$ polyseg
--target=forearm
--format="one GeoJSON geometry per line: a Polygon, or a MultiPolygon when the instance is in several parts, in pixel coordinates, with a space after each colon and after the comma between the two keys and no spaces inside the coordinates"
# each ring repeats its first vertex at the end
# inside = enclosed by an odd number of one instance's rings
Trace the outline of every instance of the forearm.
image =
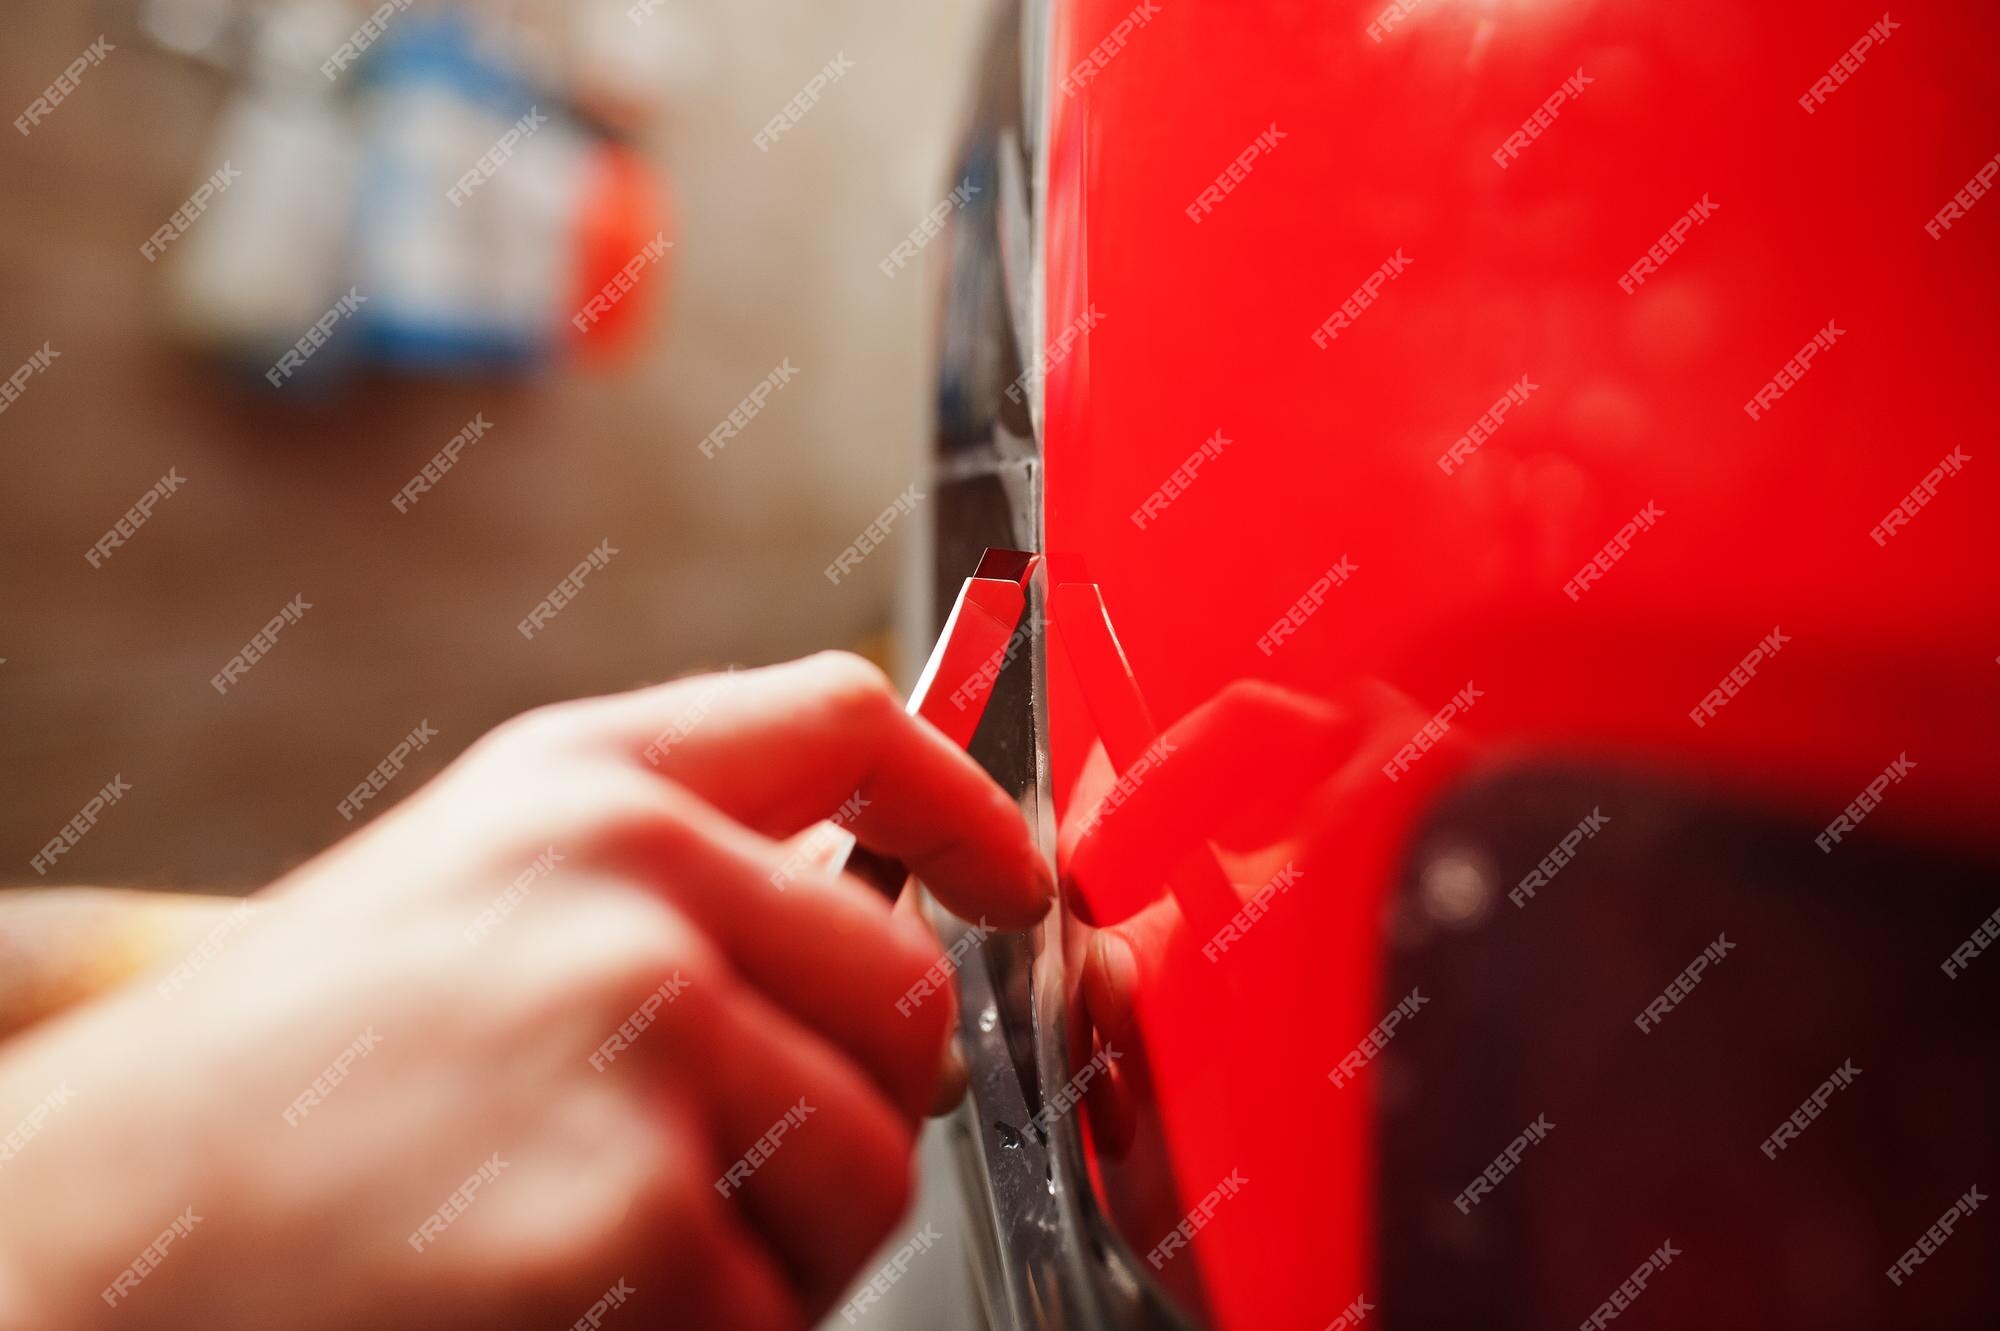
{"type": "Polygon", "coordinates": [[[53,888],[0,891],[0,1044],[32,1025],[127,980],[159,962],[189,954],[240,902],[232,898],[100,888],[53,888]]]}

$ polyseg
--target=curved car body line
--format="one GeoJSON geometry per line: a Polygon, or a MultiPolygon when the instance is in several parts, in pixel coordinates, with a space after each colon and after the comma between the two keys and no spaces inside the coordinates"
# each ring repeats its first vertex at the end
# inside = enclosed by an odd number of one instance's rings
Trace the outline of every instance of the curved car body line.
{"type": "MultiPolygon", "coordinates": [[[[1639,6],[1600,0],[1413,0],[1243,6],[1070,0],[1050,6],[1040,348],[1048,567],[1087,565],[1152,709],[1185,749],[1142,780],[1106,767],[1083,677],[1056,647],[1047,668],[1051,786],[1070,898],[1138,947],[1138,979],[1100,1013],[1082,976],[1072,996],[1071,1067],[1082,1066],[1110,1022],[1131,1021],[1133,1051],[1085,1115],[1093,1184],[1133,1253],[1152,1254],[1185,1224],[1156,1274],[1185,1306],[1224,1328],[1325,1327],[1380,1289],[1378,1107],[1408,1071],[1396,1041],[1443,1016],[1388,989],[1384,927],[1428,817],[1457,791],[1540,763],[1639,775],[1769,817],[1821,864],[1860,841],[1993,860],[1999,576],[1978,440],[1990,436],[2000,245],[1976,181],[2000,136],[1988,70],[2000,16],[1970,4],[1933,4],[1873,38],[1884,15],[1850,4],[1639,6]],[[1218,958],[1175,917],[1157,845],[1218,847],[1248,909],[1288,863],[1301,872],[1218,958]]],[[[1063,945],[1074,960],[1091,938],[1075,915],[1063,945]]]]}

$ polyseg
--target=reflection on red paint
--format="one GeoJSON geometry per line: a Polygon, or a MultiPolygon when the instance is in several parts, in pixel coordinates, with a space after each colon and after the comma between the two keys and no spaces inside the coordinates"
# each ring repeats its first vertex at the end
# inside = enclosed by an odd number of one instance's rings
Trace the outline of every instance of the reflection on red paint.
{"type": "Polygon", "coordinates": [[[1972,462],[1884,545],[1868,536],[1954,445],[1990,434],[2000,210],[1962,209],[1948,229],[1925,229],[2000,141],[1988,70],[2000,23],[1991,7],[1943,3],[1914,18],[1809,115],[1797,100],[1880,14],[1854,6],[1429,0],[1371,39],[1381,4],[1164,7],[1084,84],[1056,85],[1131,8],[1124,0],[1075,0],[1053,13],[1044,327],[1059,330],[1091,306],[1103,316],[1044,386],[1050,567],[1083,560],[1115,627],[1118,658],[1059,623],[1049,673],[1053,760],[1069,906],[1105,928],[1072,930],[1082,1058],[1105,1030],[1130,1032],[1115,1096],[1092,1108],[1093,1170],[1107,1206],[1138,1254],[1233,1169],[1248,1183],[1157,1276],[1225,1328],[1321,1327],[1369,1292],[1370,1071],[1338,1087],[1326,1075],[1378,1020],[1379,914],[1415,817],[1452,780],[1529,755],[1581,755],[1650,770],[1825,823],[1901,751],[1917,762],[1909,798],[1884,802],[1870,828],[1992,846],[2000,573],[1987,518],[2000,477],[1972,462]],[[1215,909],[1197,884],[1207,860],[1245,903],[1287,863],[1297,873],[1242,939],[1211,958],[1215,909]],[[1774,627],[1789,645],[1700,726],[1689,715],[1774,627]],[[1286,137],[1196,221],[1186,207],[1272,125],[1286,137]],[[1230,447],[1142,525],[1130,516],[1218,430],[1230,447]],[[1160,735],[1176,746],[1110,812],[1089,817],[1160,735]],[[1470,683],[1480,696],[1426,745],[1415,740],[1470,683]],[[1344,559],[1355,571],[1304,616],[1290,613],[1344,559]],[[1842,333],[1804,369],[1787,367],[1832,321],[1842,333]],[[1580,72],[1589,79],[1544,118],[1535,113],[1580,72]],[[1407,745],[1422,756],[1389,780],[1381,770],[1407,745]]]}

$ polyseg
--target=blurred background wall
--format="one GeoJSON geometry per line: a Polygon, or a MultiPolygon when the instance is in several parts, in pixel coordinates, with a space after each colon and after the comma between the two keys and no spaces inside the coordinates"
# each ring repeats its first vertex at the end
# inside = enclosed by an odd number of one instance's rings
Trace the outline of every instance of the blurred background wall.
{"type": "Polygon", "coordinates": [[[876,266],[948,190],[947,160],[987,10],[973,0],[664,0],[648,21],[673,38],[669,97],[639,146],[670,177],[677,216],[669,284],[631,362],[615,368],[563,366],[521,380],[436,382],[373,374],[308,402],[226,374],[162,337],[158,277],[138,248],[218,165],[212,135],[232,89],[228,76],[137,41],[128,4],[17,6],[0,47],[0,100],[11,119],[103,32],[115,46],[29,135],[0,132],[0,377],[48,343],[60,354],[0,416],[0,757],[9,798],[0,803],[0,881],[82,882],[246,891],[351,830],[335,806],[404,735],[426,720],[439,736],[387,792],[391,803],[500,719],[539,702],[633,686],[701,666],[762,663],[837,644],[882,650],[898,582],[921,534],[911,522],[837,587],[821,571],[920,472],[928,415],[930,252],[891,280],[876,266]],[[132,789],[43,880],[27,862],[115,774],[132,789]],[[525,640],[515,624],[605,539],[619,553],[541,635],[525,640]],[[696,446],[760,379],[788,357],[798,376],[713,460],[696,446]],[[492,428],[408,514],[388,501],[477,412],[492,428]],[[226,696],[208,681],[295,595],[313,607],[226,696]],[[171,467],[185,481],[124,547],[93,569],[84,554],[171,467]],[[767,154],[751,137],[838,53],[854,65],[767,154]]]}

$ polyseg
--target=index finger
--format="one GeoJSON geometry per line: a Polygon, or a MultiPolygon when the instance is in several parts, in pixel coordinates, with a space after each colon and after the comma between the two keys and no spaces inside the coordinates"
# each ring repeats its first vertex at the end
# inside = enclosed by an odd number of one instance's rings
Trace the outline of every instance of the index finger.
{"type": "Polygon", "coordinates": [[[782,665],[682,681],[596,701],[597,723],[618,744],[736,820],[770,837],[785,838],[826,817],[853,832],[864,846],[904,860],[946,906],[965,918],[988,917],[1003,928],[1024,927],[1042,916],[1054,892],[1052,876],[1017,805],[973,759],[925,721],[906,715],[884,673],[852,654],[830,652],[782,665]]]}

